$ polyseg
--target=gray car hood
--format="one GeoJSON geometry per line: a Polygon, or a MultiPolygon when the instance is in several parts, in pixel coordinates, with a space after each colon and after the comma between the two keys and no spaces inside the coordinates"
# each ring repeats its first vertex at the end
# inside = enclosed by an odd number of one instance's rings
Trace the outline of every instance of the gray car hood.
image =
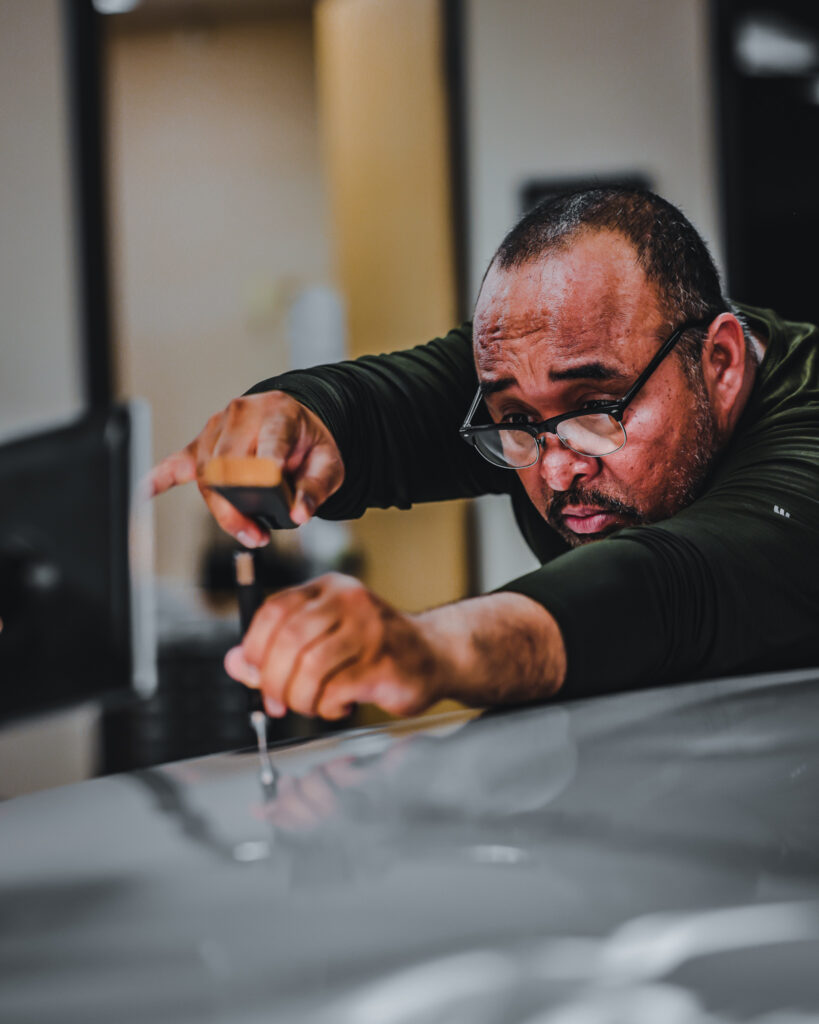
{"type": "Polygon", "coordinates": [[[753,1021],[782,1024],[819,1020],[819,671],[721,681],[492,714],[456,714],[348,733],[271,751],[279,777],[275,794],[261,786],[256,752],[220,755],[47,791],[0,804],[0,1020],[35,1022],[319,1022],[329,1024],[572,1024],[753,1021]]]}

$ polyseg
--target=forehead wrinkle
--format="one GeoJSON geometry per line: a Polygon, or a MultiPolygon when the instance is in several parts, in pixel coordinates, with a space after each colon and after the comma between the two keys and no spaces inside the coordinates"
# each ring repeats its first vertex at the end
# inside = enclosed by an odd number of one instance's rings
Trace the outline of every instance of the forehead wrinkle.
{"type": "Polygon", "coordinates": [[[512,379],[519,384],[527,378],[535,378],[543,375],[554,360],[554,355],[547,351],[545,358],[542,349],[550,347],[550,339],[543,336],[541,332],[534,331],[511,339],[500,337],[492,338],[488,344],[476,336],[475,353],[475,362],[479,375],[486,379],[487,375],[497,374],[499,378],[512,379]]]}
{"type": "Polygon", "coordinates": [[[506,377],[513,371],[520,381],[520,370],[533,379],[542,378],[548,365],[560,370],[587,363],[616,364],[625,376],[639,367],[647,335],[654,339],[657,318],[657,291],[634,260],[634,250],[626,240],[617,237],[613,248],[610,238],[595,234],[541,260],[508,270],[490,269],[484,281],[475,312],[474,353],[477,370],[506,377]],[[549,349],[545,361],[541,352],[544,345],[549,349]]]}
{"type": "Polygon", "coordinates": [[[557,381],[574,380],[620,381],[629,379],[634,373],[628,364],[623,362],[623,350],[628,344],[628,335],[619,325],[626,319],[619,315],[608,320],[600,317],[595,324],[585,324],[582,329],[562,333],[556,323],[547,333],[536,330],[511,338],[495,334],[488,340],[482,335],[476,335],[475,361],[479,374],[486,379],[496,373],[503,379],[514,378],[519,385],[524,379],[557,381]],[[579,372],[587,366],[590,371],[587,375],[579,372]]]}

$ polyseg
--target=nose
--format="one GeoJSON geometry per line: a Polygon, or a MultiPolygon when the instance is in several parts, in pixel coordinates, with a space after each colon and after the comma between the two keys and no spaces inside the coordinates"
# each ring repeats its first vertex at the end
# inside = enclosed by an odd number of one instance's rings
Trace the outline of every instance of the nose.
{"type": "Polygon", "coordinates": [[[539,437],[540,456],[538,464],[538,473],[552,491],[566,491],[579,479],[588,480],[600,473],[600,460],[595,457],[581,455],[567,446],[554,434],[545,434],[539,437]]]}

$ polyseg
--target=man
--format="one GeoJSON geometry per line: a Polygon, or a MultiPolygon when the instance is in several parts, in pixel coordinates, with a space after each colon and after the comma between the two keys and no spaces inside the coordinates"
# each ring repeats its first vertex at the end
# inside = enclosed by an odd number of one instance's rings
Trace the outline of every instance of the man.
{"type": "MultiPolygon", "coordinates": [[[[473,353],[468,325],[418,349],[273,377],[211,418],[197,439],[154,469],[154,492],[195,478],[212,455],[259,455],[277,460],[296,485],[292,519],[356,517],[366,509],[490,493],[510,494],[519,527],[543,567],[497,592],[411,616],[391,608],[356,581],[332,575],[273,596],[259,611],[242,643],[225,658],[230,675],[262,690],[268,711],[340,717],[356,702],[374,702],[390,712],[413,714],[445,695],[475,705],[523,701],[819,662],[819,357],[816,327],[785,323],[770,311],[744,309],[742,320],[723,296],[712,260],[692,225],[669,203],[640,189],[597,189],[542,203],[511,231],[492,260],[476,303],[473,353]]],[[[220,525],[250,546],[265,542],[264,533],[216,494],[202,491],[220,525]]]]}

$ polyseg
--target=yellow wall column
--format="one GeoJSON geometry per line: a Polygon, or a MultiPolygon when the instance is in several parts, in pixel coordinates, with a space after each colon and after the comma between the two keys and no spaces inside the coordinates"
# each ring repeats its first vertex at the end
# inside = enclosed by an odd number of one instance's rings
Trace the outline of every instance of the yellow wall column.
{"type": "MultiPolygon", "coordinates": [[[[408,347],[445,332],[455,323],[455,297],[440,10],[438,0],[322,0],[317,9],[317,58],[321,128],[327,170],[338,278],[347,303],[351,354],[356,356],[408,347]]],[[[411,512],[370,511],[355,529],[367,556],[368,581],[379,593],[405,608],[414,609],[462,597],[467,586],[462,504],[416,506],[411,512]]]]}
{"type": "MultiPolygon", "coordinates": [[[[446,332],[455,323],[455,292],[441,11],[438,0],[320,0],[316,15],[316,45],[321,133],[327,172],[337,274],[347,305],[351,355],[358,356],[408,347],[446,332]]],[[[405,610],[415,610],[463,597],[467,586],[464,504],[450,503],[414,507],[410,512],[372,510],[353,529],[366,556],[366,580],[375,591],[405,610]]]]}

